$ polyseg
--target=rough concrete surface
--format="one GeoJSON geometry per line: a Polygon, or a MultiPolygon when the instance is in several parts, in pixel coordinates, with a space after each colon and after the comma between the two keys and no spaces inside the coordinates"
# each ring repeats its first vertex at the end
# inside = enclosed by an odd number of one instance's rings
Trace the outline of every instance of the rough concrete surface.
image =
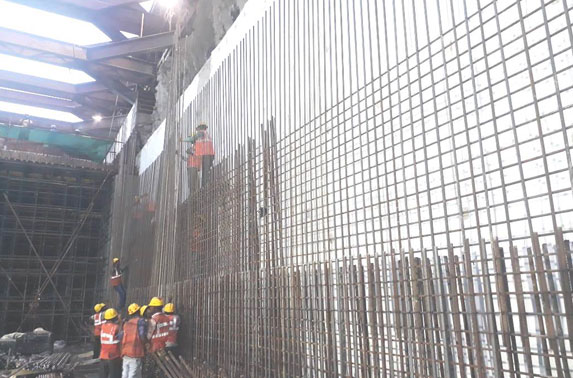
{"type": "MultiPolygon", "coordinates": [[[[191,32],[185,39],[184,44],[181,48],[185,51],[186,55],[183,83],[184,88],[190,84],[195,76],[209,58],[212,51],[222,39],[239,14],[247,0],[198,0],[195,16],[193,18],[191,32]]],[[[168,95],[172,79],[170,71],[172,66],[171,59],[167,60],[160,68],[158,75],[158,83],[156,89],[156,108],[153,115],[154,129],[165,119],[168,107],[168,95]]]]}

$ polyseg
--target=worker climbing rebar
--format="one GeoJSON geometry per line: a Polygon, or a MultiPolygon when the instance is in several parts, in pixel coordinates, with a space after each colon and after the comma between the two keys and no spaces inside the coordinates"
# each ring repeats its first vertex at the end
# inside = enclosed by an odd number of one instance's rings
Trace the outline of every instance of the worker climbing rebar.
{"type": "Polygon", "coordinates": [[[196,192],[199,188],[199,172],[201,169],[202,160],[201,157],[195,154],[195,146],[193,145],[186,150],[187,156],[186,160],[187,164],[188,185],[190,194],[196,192]]]}
{"type": "Polygon", "coordinates": [[[201,179],[201,187],[205,186],[209,179],[211,167],[212,167],[215,153],[214,148],[213,141],[210,135],[207,131],[208,126],[204,123],[197,125],[195,134],[191,137],[182,140],[182,141],[191,143],[194,147],[194,155],[201,159],[201,170],[202,174],[201,179]]]}
{"type": "Polygon", "coordinates": [[[118,295],[118,305],[117,307],[119,311],[124,308],[126,301],[126,291],[122,279],[122,274],[126,271],[126,267],[122,268],[120,265],[120,259],[116,257],[114,259],[113,257],[112,275],[110,279],[111,286],[113,286],[118,295]]]}

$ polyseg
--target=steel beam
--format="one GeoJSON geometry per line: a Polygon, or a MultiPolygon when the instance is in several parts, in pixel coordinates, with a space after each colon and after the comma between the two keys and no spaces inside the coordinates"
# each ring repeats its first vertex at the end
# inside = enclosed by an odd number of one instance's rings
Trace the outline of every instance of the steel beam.
{"type": "MultiPolygon", "coordinates": [[[[39,61],[71,68],[78,68],[78,64],[82,62],[88,62],[88,48],[55,40],[0,27],[0,51],[5,53],[39,61]]],[[[139,60],[125,58],[116,58],[112,60],[100,60],[98,63],[115,68],[144,75],[153,76],[155,72],[155,65],[139,60]]]]}
{"type": "Polygon", "coordinates": [[[26,92],[12,90],[10,89],[0,88],[0,100],[26,105],[35,106],[65,112],[72,112],[81,108],[81,105],[71,100],[60,98],[47,96],[26,92]]]}
{"type": "Polygon", "coordinates": [[[169,27],[167,22],[161,17],[157,15],[148,13],[141,7],[119,8],[117,7],[127,5],[136,4],[140,1],[128,0],[115,0],[107,1],[105,7],[101,1],[101,6],[96,8],[85,5],[94,2],[90,0],[52,0],[48,1],[42,0],[9,0],[9,1],[50,12],[90,22],[97,26],[113,40],[116,40],[115,36],[121,40],[125,39],[120,32],[121,36],[117,35],[115,31],[123,30],[134,34],[139,35],[141,30],[141,26],[142,14],[145,14],[144,21],[144,34],[154,34],[166,31],[169,27]],[[107,31],[111,31],[110,35],[107,31]]]}
{"type": "Polygon", "coordinates": [[[174,41],[174,32],[167,32],[140,38],[136,38],[120,42],[115,42],[102,44],[90,47],[87,52],[87,59],[93,61],[126,56],[139,53],[157,50],[162,50],[173,45],[174,41]]]}
{"type": "Polygon", "coordinates": [[[107,8],[120,6],[139,3],[140,0],[58,0],[62,3],[66,3],[66,4],[84,8],[88,8],[92,10],[99,10],[107,8]]]}
{"type": "Polygon", "coordinates": [[[20,125],[23,119],[28,119],[32,121],[31,128],[50,129],[52,125],[56,125],[58,131],[63,132],[74,133],[76,129],[80,130],[82,132],[90,132],[104,129],[108,130],[112,127],[112,131],[118,129],[124,121],[125,116],[106,117],[104,117],[101,121],[97,122],[90,120],[84,122],[72,123],[60,121],[39,117],[29,116],[10,112],[0,111],[0,123],[3,123],[11,125],[20,125]]]}

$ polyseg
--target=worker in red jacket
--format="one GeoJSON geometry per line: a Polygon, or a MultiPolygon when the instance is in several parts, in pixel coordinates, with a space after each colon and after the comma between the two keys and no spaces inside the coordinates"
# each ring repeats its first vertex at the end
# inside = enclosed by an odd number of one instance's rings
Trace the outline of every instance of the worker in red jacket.
{"type": "Polygon", "coordinates": [[[208,126],[201,122],[196,128],[196,133],[192,137],[184,139],[183,142],[188,142],[194,145],[194,154],[201,158],[201,169],[202,173],[201,182],[201,186],[204,187],[208,181],[212,165],[213,165],[215,153],[214,148],[213,141],[207,130],[208,126]]]}
{"type": "Polygon", "coordinates": [[[128,319],[123,325],[123,335],[121,347],[121,355],[123,359],[122,378],[142,378],[142,360],[145,354],[144,344],[147,330],[146,329],[146,320],[139,316],[140,307],[137,303],[133,303],[128,306],[128,319]]]}
{"type": "Polygon", "coordinates": [[[154,296],[149,303],[147,311],[150,313],[152,322],[148,323],[151,325],[148,329],[148,338],[151,343],[150,351],[155,352],[165,348],[168,337],[169,325],[169,318],[162,311],[164,304],[163,299],[154,296]]]}
{"type": "Polygon", "coordinates": [[[93,348],[93,358],[95,359],[99,358],[100,354],[101,346],[100,338],[102,325],[105,323],[104,316],[104,312],[106,309],[106,305],[103,303],[97,303],[94,307],[95,314],[91,316],[90,320],[91,319],[93,323],[93,342],[92,340],[93,348]]]}
{"type": "Polygon", "coordinates": [[[104,316],[105,322],[102,326],[100,338],[101,342],[101,348],[100,357],[101,361],[100,374],[100,378],[121,378],[122,371],[121,348],[120,344],[123,334],[119,321],[119,317],[117,311],[112,308],[105,311],[104,316]]]}
{"type": "Polygon", "coordinates": [[[180,319],[179,315],[175,314],[175,307],[173,303],[168,303],[163,307],[163,312],[169,320],[169,324],[167,340],[165,349],[175,354],[179,354],[177,349],[178,345],[177,341],[180,324],[180,319]]]}

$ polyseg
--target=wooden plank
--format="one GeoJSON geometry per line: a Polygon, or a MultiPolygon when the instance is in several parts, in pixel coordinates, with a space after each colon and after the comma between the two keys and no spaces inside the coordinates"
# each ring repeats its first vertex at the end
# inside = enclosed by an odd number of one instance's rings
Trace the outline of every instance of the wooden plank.
{"type": "Polygon", "coordinates": [[[548,284],[548,294],[552,311],[555,316],[555,327],[558,344],[561,352],[560,355],[562,359],[564,373],[565,377],[569,378],[571,375],[568,362],[567,353],[564,334],[561,322],[563,318],[559,315],[561,312],[559,299],[557,293],[557,289],[553,275],[549,256],[549,252],[546,244],[543,244],[542,248],[543,252],[543,257],[545,264],[545,271],[548,284]]]}
{"type": "Polygon", "coordinates": [[[555,236],[556,242],[557,258],[560,282],[565,309],[570,351],[573,351],[573,300],[572,287],[573,283],[569,274],[568,259],[568,249],[563,238],[563,232],[560,227],[556,232],[555,236]]]}
{"type": "Polygon", "coordinates": [[[527,368],[527,372],[530,377],[534,374],[530,342],[530,335],[528,329],[525,303],[524,299],[521,269],[520,265],[518,252],[516,247],[510,248],[512,266],[513,280],[515,287],[516,300],[518,308],[518,313],[520,325],[521,342],[522,342],[524,353],[524,357],[527,368]]]}
{"type": "Polygon", "coordinates": [[[554,359],[556,367],[557,377],[564,377],[559,354],[559,350],[555,326],[553,322],[553,316],[549,297],[547,279],[546,281],[545,270],[542,259],[541,250],[539,243],[538,235],[534,232],[532,235],[532,246],[535,264],[531,268],[536,272],[537,280],[539,284],[541,301],[543,305],[542,311],[547,329],[547,335],[549,338],[549,345],[554,353],[554,359]]]}
{"type": "Polygon", "coordinates": [[[448,282],[450,306],[452,313],[452,317],[454,329],[455,341],[455,348],[457,352],[457,359],[459,367],[460,376],[464,378],[467,376],[466,371],[466,365],[464,360],[463,343],[464,345],[461,327],[460,313],[460,309],[458,301],[458,291],[455,273],[455,266],[453,250],[451,243],[448,247],[448,258],[444,257],[445,262],[446,274],[448,278],[448,282]]]}
{"type": "Polygon", "coordinates": [[[511,310],[506,277],[506,271],[501,248],[499,248],[499,244],[497,239],[493,239],[492,244],[493,257],[498,304],[500,311],[500,318],[503,344],[506,349],[507,356],[507,360],[509,367],[509,374],[513,377],[515,377],[517,372],[518,376],[520,372],[515,370],[519,369],[519,361],[517,357],[513,325],[511,317],[511,310]],[[514,364],[514,358],[516,362],[514,364]]]}

